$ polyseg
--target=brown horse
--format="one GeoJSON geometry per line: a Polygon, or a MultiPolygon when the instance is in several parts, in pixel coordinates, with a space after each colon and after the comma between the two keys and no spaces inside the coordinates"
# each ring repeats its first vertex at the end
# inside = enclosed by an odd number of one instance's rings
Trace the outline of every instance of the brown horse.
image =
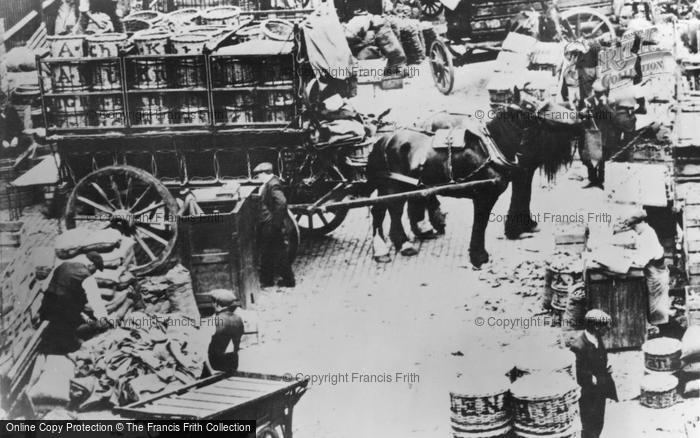
{"type": "MultiPolygon", "coordinates": [[[[469,250],[471,264],[478,267],[490,259],[485,247],[485,234],[492,208],[509,183],[513,183],[511,203],[505,225],[506,237],[513,239],[518,238],[522,233],[536,230],[538,224],[531,219],[530,206],[532,180],[536,169],[541,168],[549,179],[553,179],[559,170],[570,163],[573,155],[572,140],[581,135],[581,124],[577,114],[564,107],[549,103],[533,103],[530,95],[528,101],[520,100],[521,93],[515,90],[517,105],[503,105],[485,125],[484,134],[492,139],[499,150],[494,154],[478,136],[464,129],[464,147],[435,149],[432,144],[433,138],[429,133],[408,129],[401,129],[380,138],[375,144],[368,160],[368,176],[370,185],[378,190],[380,196],[414,190],[408,183],[395,178],[386,178],[387,174],[400,174],[419,181],[424,187],[450,183],[451,179],[458,182],[494,179],[496,183],[445,193],[446,196],[473,199],[474,217],[469,250]]],[[[405,232],[401,222],[405,200],[377,205],[372,208],[374,242],[384,242],[383,222],[388,209],[391,219],[389,236],[396,250],[405,255],[411,255],[416,253],[405,232]]],[[[427,209],[430,222],[438,233],[444,232],[444,215],[435,196],[409,200],[408,214],[412,229],[418,238],[427,237],[419,225],[427,209]]],[[[427,121],[423,129],[433,132],[445,128],[475,126],[475,120],[467,115],[440,113],[427,121]]],[[[385,261],[387,257],[381,257],[375,251],[375,258],[385,261]]]]}

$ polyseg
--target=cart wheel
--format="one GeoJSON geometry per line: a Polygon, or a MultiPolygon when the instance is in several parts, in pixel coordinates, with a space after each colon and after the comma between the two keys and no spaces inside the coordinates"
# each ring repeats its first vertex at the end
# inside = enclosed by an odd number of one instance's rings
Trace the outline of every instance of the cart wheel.
{"type": "Polygon", "coordinates": [[[434,18],[438,17],[444,8],[443,4],[438,0],[420,0],[420,9],[423,15],[428,18],[434,18]]]}
{"type": "Polygon", "coordinates": [[[256,438],[281,438],[280,436],[274,428],[270,426],[268,426],[259,430],[256,434],[256,438]]]}
{"type": "Polygon", "coordinates": [[[131,166],[119,165],[99,169],[89,174],[77,183],[67,202],[64,220],[67,228],[75,228],[80,221],[83,225],[102,221],[105,226],[115,228],[135,240],[135,259],[131,272],[137,275],[147,274],[165,263],[171,255],[177,239],[177,222],[178,204],[163,184],[148,172],[131,166]]]}
{"type": "Polygon", "coordinates": [[[287,234],[287,238],[289,243],[288,251],[288,255],[290,263],[294,261],[297,255],[299,244],[300,246],[300,231],[297,223],[292,215],[291,211],[288,210],[287,218],[286,216],[285,221],[285,229],[287,234]]]}
{"type": "Polygon", "coordinates": [[[561,13],[561,17],[565,39],[574,40],[581,38],[592,39],[596,39],[608,41],[614,41],[616,37],[615,29],[607,17],[594,9],[590,8],[574,8],[561,13]]]}
{"type": "Polygon", "coordinates": [[[321,236],[331,232],[340,226],[345,219],[348,213],[348,209],[338,209],[331,212],[330,211],[322,212],[318,211],[312,214],[305,212],[295,212],[295,218],[302,235],[309,236],[321,236]]]}
{"type": "Polygon", "coordinates": [[[454,68],[452,56],[444,42],[440,40],[435,40],[432,44],[430,50],[430,63],[432,75],[436,86],[439,91],[447,96],[452,91],[454,84],[454,68]]]}

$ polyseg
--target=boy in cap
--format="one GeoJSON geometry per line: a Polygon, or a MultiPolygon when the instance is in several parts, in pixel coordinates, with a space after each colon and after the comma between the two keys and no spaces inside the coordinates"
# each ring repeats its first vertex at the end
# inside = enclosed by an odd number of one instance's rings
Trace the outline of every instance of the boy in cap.
{"type": "Polygon", "coordinates": [[[82,315],[88,305],[92,314],[99,324],[106,321],[107,313],[98,288],[96,280],[93,276],[96,271],[105,269],[102,257],[97,252],[90,252],[85,255],[86,261],[67,261],[56,267],[48,286],[45,291],[39,312],[41,319],[49,321],[49,325],[45,333],[42,350],[47,354],[66,354],[77,350],[80,346],[78,331],[80,327],[85,322],[82,315]]]}
{"type": "Polygon", "coordinates": [[[587,312],[585,316],[585,330],[572,343],[570,347],[576,356],[576,377],[581,390],[581,395],[579,403],[582,427],[582,438],[598,438],[603,428],[606,403],[606,399],[618,400],[615,386],[608,363],[607,354],[602,338],[609,328],[612,322],[611,316],[599,309],[594,309],[587,312]]]}
{"type": "Polygon", "coordinates": [[[287,202],[280,179],[273,174],[273,165],[267,161],[257,165],[253,171],[254,176],[263,183],[260,192],[260,211],[259,215],[261,255],[260,278],[262,287],[269,287],[274,285],[275,276],[279,275],[281,279],[277,285],[284,287],[295,287],[295,278],[289,260],[285,229],[285,220],[287,216],[287,202]]]}
{"type": "Polygon", "coordinates": [[[214,370],[230,373],[235,372],[238,368],[238,354],[241,338],[244,332],[244,327],[243,320],[235,312],[236,308],[241,304],[234,292],[226,289],[217,289],[210,292],[214,307],[215,314],[213,318],[216,328],[208,348],[208,357],[209,363],[214,370]],[[233,351],[227,353],[226,351],[231,343],[233,344],[233,351]]]}

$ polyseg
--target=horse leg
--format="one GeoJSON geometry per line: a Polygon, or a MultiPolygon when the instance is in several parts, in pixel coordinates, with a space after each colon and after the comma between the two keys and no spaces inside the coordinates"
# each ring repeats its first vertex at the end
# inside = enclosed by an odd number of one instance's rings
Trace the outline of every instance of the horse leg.
{"type": "Polygon", "coordinates": [[[446,224],[445,220],[447,215],[441,209],[440,202],[436,195],[431,195],[433,196],[428,197],[426,201],[430,223],[437,233],[437,234],[441,235],[445,234],[445,230],[446,224]]]}
{"type": "Polygon", "coordinates": [[[409,240],[403,227],[402,220],[405,201],[400,201],[398,202],[393,202],[388,206],[391,222],[389,236],[396,250],[402,254],[408,256],[417,254],[417,250],[409,240]]]}
{"type": "Polygon", "coordinates": [[[425,240],[434,239],[436,236],[435,230],[431,227],[429,223],[425,222],[425,211],[427,207],[427,203],[425,199],[421,198],[414,198],[407,201],[407,212],[412,231],[418,240],[425,240]]]}
{"type": "Polygon", "coordinates": [[[384,234],[383,223],[385,218],[387,209],[384,204],[376,204],[371,208],[371,212],[373,220],[373,236],[372,240],[373,250],[373,257],[375,261],[382,263],[389,262],[391,259],[388,246],[384,234]]]}
{"type": "Polygon", "coordinates": [[[522,233],[538,231],[537,222],[533,220],[530,208],[532,189],[532,182],[535,170],[527,168],[519,172],[515,172],[512,176],[512,191],[511,202],[505,224],[505,234],[508,239],[517,239],[522,233]]]}
{"type": "Polygon", "coordinates": [[[485,248],[485,234],[491,211],[497,200],[500,193],[494,193],[489,191],[485,193],[476,195],[473,199],[474,215],[471,238],[469,249],[470,260],[473,265],[478,268],[485,263],[489,261],[489,255],[485,248]]]}

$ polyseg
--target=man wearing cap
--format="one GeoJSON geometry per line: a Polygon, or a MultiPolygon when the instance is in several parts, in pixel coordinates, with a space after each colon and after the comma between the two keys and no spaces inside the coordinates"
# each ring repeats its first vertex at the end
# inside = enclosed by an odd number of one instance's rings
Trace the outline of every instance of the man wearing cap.
{"type": "Polygon", "coordinates": [[[66,354],[77,350],[80,346],[80,341],[78,335],[79,328],[85,321],[81,314],[86,313],[92,313],[92,317],[97,320],[101,329],[106,322],[107,313],[98,288],[97,283],[93,275],[96,271],[105,269],[102,257],[97,252],[90,252],[85,255],[85,261],[66,261],[55,268],[48,286],[45,291],[39,312],[41,319],[49,321],[49,325],[44,336],[42,349],[45,354],[66,354]]]}
{"type": "Polygon", "coordinates": [[[237,297],[233,291],[222,289],[216,289],[209,293],[213,303],[215,313],[213,319],[216,328],[208,348],[208,358],[210,366],[215,370],[230,373],[235,372],[238,368],[238,355],[241,338],[244,332],[244,327],[243,320],[234,312],[240,303],[237,297]],[[234,349],[230,352],[226,351],[231,343],[234,349]]]}
{"type": "Polygon", "coordinates": [[[609,315],[598,309],[593,309],[585,314],[585,329],[582,334],[573,341],[570,347],[576,356],[576,377],[581,390],[581,396],[579,402],[582,430],[582,438],[598,438],[603,428],[606,403],[606,399],[618,400],[615,386],[608,363],[607,354],[602,337],[607,331],[612,321],[609,315]]]}
{"type": "Polygon", "coordinates": [[[263,162],[256,166],[253,172],[256,178],[263,183],[260,192],[260,214],[259,212],[261,257],[260,278],[263,287],[273,286],[276,276],[282,277],[278,285],[284,287],[295,287],[295,279],[289,259],[284,222],[287,216],[287,201],[283,191],[281,182],[278,177],[273,174],[273,167],[271,163],[263,162]]]}

